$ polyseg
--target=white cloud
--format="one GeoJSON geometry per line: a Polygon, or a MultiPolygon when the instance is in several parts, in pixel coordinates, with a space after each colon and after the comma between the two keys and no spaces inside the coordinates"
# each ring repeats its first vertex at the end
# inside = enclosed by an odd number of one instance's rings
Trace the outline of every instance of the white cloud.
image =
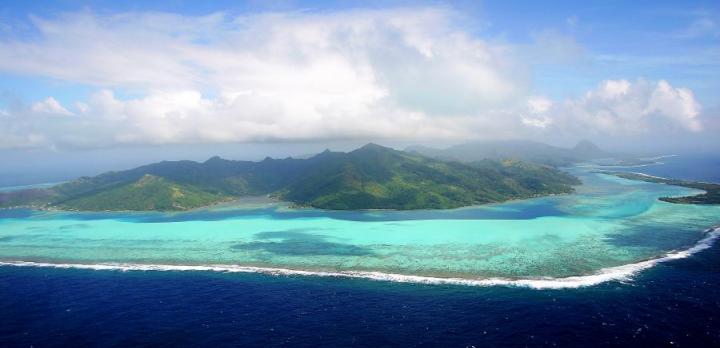
{"type": "Polygon", "coordinates": [[[0,43],[0,69],[45,76],[111,88],[131,88],[145,90],[208,90],[224,93],[250,92],[280,97],[302,93],[307,105],[322,100],[353,97],[377,100],[383,97],[407,107],[441,113],[454,113],[459,109],[503,102],[514,97],[526,88],[524,76],[517,76],[511,54],[504,47],[494,46],[468,35],[452,25],[455,13],[442,8],[422,8],[378,11],[362,10],[324,14],[278,13],[233,17],[217,14],[201,17],[190,17],[166,14],[126,14],[103,16],[90,13],[68,14],[53,20],[35,17],[34,22],[42,37],[32,41],[13,41],[0,43]]]}
{"type": "Polygon", "coordinates": [[[551,125],[553,121],[549,116],[543,115],[553,106],[553,102],[547,98],[539,96],[531,96],[527,101],[527,111],[528,115],[520,117],[523,125],[544,129],[551,125]]]}
{"type": "Polygon", "coordinates": [[[674,88],[666,81],[660,80],[651,95],[644,113],[647,114],[659,114],[671,119],[681,126],[692,131],[700,131],[702,127],[698,118],[700,111],[700,105],[695,99],[691,90],[684,88],[674,88]]]}
{"type": "Polygon", "coordinates": [[[35,103],[31,106],[31,110],[36,113],[40,113],[52,115],[61,115],[68,116],[73,114],[63,107],[54,97],[49,97],[44,100],[35,103]]]}
{"type": "MultiPolygon", "coordinates": [[[[417,137],[429,134],[457,136],[468,132],[460,127],[437,129],[436,124],[449,122],[433,119],[447,117],[459,118],[475,115],[482,110],[507,107],[523,99],[529,87],[529,77],[515,60],[512,48],[494,45],[469,35],[452,25],[457,14],[444,8],[412,8],[391,10],[361,10],[324,14],[276,13],[231,17],[220,13],[202,17],[149,13],[130,13],[106,16],[85,12],[62,15],[54,19],[32,18],[39,33],[38,39],[27,41],[0,41],[0,70],[53,78],[96,86],[103,89],[87,101],[78,101],[75,106],[84,119],[76,123],[73,141],[82,138],[82,126],[110,128],[119,132],[112,138],[120,142],[246,141],[273,139],[297,139],[372,136],[417,137]],[[142,96],[131,99],[117,98],[112,89],[142,96]]],[[[50,98],[36,107],[51,108],[50,98]]],[[[24,123],[30,129],[43,129],[42,125],[29,126],[27,119],[24,123]]]]}
{"type": "Polygon", "coordinates": [[[548,117],[533,118],[527,117],[522,117],[521,121],[525,125],[544,129],[548,127],[552,122],[552,119],[548,117]]]}
{"type": "Polygon", "coordinates": [[[528,108],[531,113],[541,113],[545,112],[551,108],[553,104],[552,101],[544,97],[538,96],[531,96],[527,102],[528,108]]]}
{"type": "Polygon", "coordinates": [[[541,135],[569,135],[580,137],[602,134],[626,135],[678,129],[695,132],[701,130],[700,107],[689,89],[672,87],[668,82],[609,80],[577,99],[555,102],[545,97],[531,96],[522,104],[504,108],[481,110],[473,114],[434,118],[426,113],[381,103],[369,104],[362,98],[332,101],[324,105],[316,104],[317,110],[309,108],[300,100],[294,98],[279,104],[276,96],[250,92],[220,95],[210,99],[195,91],[153,92],[141,98],[121,100],[110,90],[100,90],[78,106],[74,117],[59,117],[55,114],[34,111],[35,106],[7,111],[8,122],[0,123],[0,134],[4,135],[0,147],[74,146],[81,147],[111,146],[118,144],[150,144],[255,141],[293,141],[327,139],[431,139],[512,138],[541,135]]]}
{"type": "Polygon", "coordinates": [[[690,90],[685,88],[675,88],[666,81],[651,82],[643,80],[630,81],[626,80],[608,80],[601,82],[597,89],[587,92],[581,99],[569,100],[550,109],[546,114],[552,118],[554,124],[563,127],[562,131],[570,132],[616,134],[634,134],[655,131],[670,131],[679,129],[696,132],[703,129],[699,118],[701,107],[690,90]]]}
{"type": "MultiPolygon", "coordinates": [[[[62,15],[53,19],[33,18],[39,36],[31,40],[8,39],[0,42],[0,70],[65,80],[98,88],[88,99],[75,102],[71,112],[51,97],[28,106],[18,105],[8,109],[0,126],[0,148],[50,146],[98,147],[120,144],[177,143],[388,138],[399,139],[510,137],[557,132],[583,134],[592,131],[614,133],[643,132],[659,126],[678,125],[692,131],[700,130],[699,107],[690,90],[670,86],[667,82],[607,81],[577,100],[559,102],[530,94],[529,63],[518,58],[528,55],[509,45],[482,40],[453,25],[458,14],[443,8],[413,8],[389,10],[361,10],[333,13],[276,13],[231,17],[221,13],[199,17],[152,13],[129,13],[106,16],[86,12],[62,15]]],[[[574,38],[544,31],[536,36],[536,56],[545,62],[561,62],[584,54],[574,38]]]]}
{"type": "Polygon", "coordinates": [[[601,83],[597,91],[588,93],[588,98],[597,97],[606,100],[610,100],[622,98],[623,96],[627,95],[630,90],[631,84],[628,80],[606,80],[601,83]]]}

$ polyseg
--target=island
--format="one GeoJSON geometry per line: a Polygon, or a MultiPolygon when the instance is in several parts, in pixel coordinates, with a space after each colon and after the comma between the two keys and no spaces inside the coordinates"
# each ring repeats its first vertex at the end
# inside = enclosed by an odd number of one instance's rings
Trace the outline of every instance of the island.
{"type": "Polygon", "coordinates": [[[706,191],[703,193],[691,196],[675,197],[660,197],[659,200],[671,203],[686,204],[720,204],[720,184],[712,183],[698,182],[676,179],[665,178],[638,173],[616,172],[607,172],[602,173],[627,179],[678,186],[696,189],[706,191]]]}
{"type": "Polygon", "coordinates": [[[566,148],[554,146],[539,142],[522,140],[507,140],[503,141],[482,141],[459,144],[443,149],[421,146],[411,146],[406,149],[407,151],[439,159],[448,159],[469,162],[487,159],[494,159],[499,160],[512,159],[558,167],[565,167],[601,159],[632,159],[632,155],[608,152],[601,149],[596,145],[586,140],[578,142],[573,148],[566,148]]]}
{"type": "Polygon", "coordinates": [[[215,156],[202,163],[191,161],[164,161],[124,171],[110,172],[93,177],[86,177],[48,188],[0,193],[0,207],[32,207],[36,208],[91,211],[171,211],[186,210],[234,200],[244,196],[266,195],[301,206],[338,210],[361,209],[443,209],[572,192],[580,182],[577,178],[553,167],[514,160],[483,160],[467,163],[430,158],[416,153],[409,153],[371,143],[348,153],[326,151],[306,159],[265,159],[259,162],[226,160],[215,156]]]}

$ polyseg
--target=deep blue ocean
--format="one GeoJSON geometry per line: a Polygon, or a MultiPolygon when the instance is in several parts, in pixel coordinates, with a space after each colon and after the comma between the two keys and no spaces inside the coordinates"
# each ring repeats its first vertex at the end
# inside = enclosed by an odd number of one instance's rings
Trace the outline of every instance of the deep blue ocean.
{"type": "Polygon", "coordinates": [[[682,154],[684,155],[663,158],[658,161],[664,164],[660,165],[654,165],[632,169],[635,171],[657,176],[711,182],[720,182],[720,155],[714,154],[682,154]]]}
{"type": "MultiPolygon", "coordinates": [[[[414,347],[572,346],[695,347],[720,347],[720,244],[691,257],[661,264],[636,276],[630,283],[610,282],[590,287],[560,290],[539,290],[510,287],[474,287],[410,284],[351,279],[202,272],[132,272],[13,267],[0,267],[0,347],[126,347],[130,346],[169,347],[203,346],[208,347],[243,346],[329,347],[348,346],[378,347],[391,346],[414,347]]],[[[693,159],[674,157],[666,160],[666,165],[635,169],[649,174],[720,182],[719,158],[697,157],[693,159]]]]}

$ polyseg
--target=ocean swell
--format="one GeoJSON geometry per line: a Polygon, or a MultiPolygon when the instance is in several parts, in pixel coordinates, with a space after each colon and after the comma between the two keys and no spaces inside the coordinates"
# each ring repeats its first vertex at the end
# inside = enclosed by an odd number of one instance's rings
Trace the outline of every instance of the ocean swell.
{"type": "Polygon", "coordinates": [[[408,275],[378,272],[360,271],[348,271],[328,272],[295,270],[291,269],[218,264],[210,265],[173,265],[151,264],[119,263],[79,264],[71,263],[56,263],[25,261],[0,261],[0,266],[31,267],[48,267],[53,268],[128,271],[208,271],[232,273],[259,273],[273,275],[358,278],[374,280],[407,283],[477,286],[508,286],[525,287],[535,289],[564,289],[591,286],[610,281],[628,281],[639,272],[664,262],[685,258],[711,247],[716,239],[720,236],[720,225],[705,231],[705,236],[689,249],[669,252],[660,257],[625,265],[601,269],[595,273],[590,275],[564,277],[560,278],[544,277],[515,279],[507,278],[450,278],[408,275]]]}

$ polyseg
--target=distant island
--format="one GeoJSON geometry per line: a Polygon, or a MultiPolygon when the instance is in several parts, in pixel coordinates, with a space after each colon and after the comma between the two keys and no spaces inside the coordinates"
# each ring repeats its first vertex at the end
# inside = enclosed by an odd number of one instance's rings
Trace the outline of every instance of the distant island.
{"type": "Polygon", "coordinates": [[[705,191],[706,192],[697,195],[680,197],[660,197],[659,199],[666,202],[684,204],[720,204],[720,184],[698,182],[675,179],[670,179],[653,176],[637,173],[613,172],[601,172],[603,173],[627,179],[678,186],[696,189],[705,191]]]}
{"type": "Polygon", "coordinates": [[[657,162],[640,159],[631,154],[615,153],[603,150],[595,144],[585,140],[578,142],[573,148],[564,148],[534,141],[518,140],[505,140],[501,141],[486,141],[472,142],[456,145],[442,149],[423,146],[409,146],[406,151],[439,159],[469,162],[485,159],[494,159],[499,160],[512,159],[558,167],[573,165],[586,162],[595,162],[604,166],[628,166],[653,164],[657,162]]]}
{"type": "Polygon", "coordinates": [[[124,171],[110,172],[93,177],[85,177],[49,188],[4,192],[0,192],[0,207],[24,207],[92,211],[174,211],[191,209],[234,200],[244,196],[268,195],[303,206],[337,210],[360,209],[443,209],[572,192],[580,182],[576,177],[549,166],[514,160],[481,160],[465,163],[435,159],[418,154],[396,150],[371,143],[348,153],[326,151],[306,159],[266,159],[258,162],[226,160],[215,156],[202,163],[191,161],[164,161],[124,171]]]}

